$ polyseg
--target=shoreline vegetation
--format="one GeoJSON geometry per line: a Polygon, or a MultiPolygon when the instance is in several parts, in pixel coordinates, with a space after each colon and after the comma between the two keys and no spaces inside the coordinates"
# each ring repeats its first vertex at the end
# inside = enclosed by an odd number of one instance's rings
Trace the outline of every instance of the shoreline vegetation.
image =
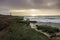
{"type": "MultiPolygon", "coordinates": [[[[51,40],[45,35],[43,33],[39,32],[31,28],[30,23],[36,23],[36,21],[31,21],[28,19],[26,21],[23,20],[23,17],[18,17],[18,16],[9,16],[9,15],[5,15],[5,16],[4,15],[0,15],[0,40],[51,40]]],[[[45,25],[43,27],[41,26],[41,28],[40,27],[36,29],[43,29],[45,32],[48,32],[46,30],[48,30],[50,33],[51,31],[53,31],[54,33],[57,31],[60,32],[60,30],[57,28],[55,29],[49,26],[49,27],[47,27],[45,28],[45,25]],[[49,31],[48,29],[50,29],[49,31]],[[52,29],[52,30],[51,30],[52,29]],[[53,29],[54,29],[54,30],[53,29]]],[[[38,25],[36,25],[38,27],[38,25]]]]}

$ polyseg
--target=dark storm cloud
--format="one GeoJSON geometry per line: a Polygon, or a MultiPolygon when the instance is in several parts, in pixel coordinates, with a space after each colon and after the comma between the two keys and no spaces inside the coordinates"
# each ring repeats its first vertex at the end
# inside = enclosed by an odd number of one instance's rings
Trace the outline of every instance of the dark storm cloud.
{"type": "Polygon", "coordinates": [[[60,7],[60,0],[34,0],[33,2],[35,5],[36,6],[39,8],[43,8],[54,9],[60,8],[59,5],[60,7]]]}
{"type": "Polygon", "coordinates": [[[50,9],[59,9],[60,7],[60,0],[0,0],[0,4],[2,5],[11,6],[13,8],[32,8],[43,9],[47,9],[45,8],[50,9]]]}

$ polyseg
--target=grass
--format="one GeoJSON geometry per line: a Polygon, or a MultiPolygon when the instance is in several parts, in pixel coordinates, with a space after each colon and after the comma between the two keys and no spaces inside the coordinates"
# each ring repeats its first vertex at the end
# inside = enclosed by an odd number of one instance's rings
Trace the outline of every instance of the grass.
{"type": "Polygon", "coordinates": [[[38,30],[43,30],[41,31],[46,32],[50,34],[51,33],[56,33],[60,32],[60,29],[59,28],[46,25],[39,25],[41,26],[36,25],[38,30]]]}
{"type": "Polygon", "coordinates": [[[39,32],[35,31],[35,30],[30,28],[30,26],[26,26],[25,24],[16,23],[10,24],[9,28],[5,30],[8,32],[4,33],[6,34],[1,37],[0,36],[0,40],[49,40],[45,35],[39,32]]]}
{"type": "MultiPolygon", "coordinates": [[[[36,31],[36,30],[30,28],[29,23],[29,21],[27,21],[24,23],[25,22],[21,23],[23,21],[20,21],[24,19],[21,18],[21,20],[19,16],[19,18],[17,17],[10,16],[12,17],[8,16],[10,17],[6,16],[8,17],[3,17],[2,19],[2,16],[0,20],[3,19],[3,20],[4,21],[0,22],[1,24],[2,22],[6,25],[7,24],[3,22],[7,22],[8,25],[10,25],[6,27],[8,28],[4,28],[3,31],[0,31],[0,40],[49,40],[47,36],[41,33],[36,31]],[[26,24],[27,24],[27,25],[26,26],[26,24]],[[1,36],[1,34],[2,34],[2,35],[1,36]]],[[[2,24],[2,26],[3,26],[3,25],[2,24]]]]}

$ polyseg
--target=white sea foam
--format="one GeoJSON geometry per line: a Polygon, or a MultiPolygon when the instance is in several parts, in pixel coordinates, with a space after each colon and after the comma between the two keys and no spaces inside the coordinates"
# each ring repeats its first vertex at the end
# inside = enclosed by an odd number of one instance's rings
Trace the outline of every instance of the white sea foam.
{"type": "Polygon", "coordinates": [[[50,17],[52,18],[48,17],[25,17],[25,19],[30,19],[30,21],[34,21],[41,22],[47,22],[56,23],[60,23],[60,17],[50,17]]]}

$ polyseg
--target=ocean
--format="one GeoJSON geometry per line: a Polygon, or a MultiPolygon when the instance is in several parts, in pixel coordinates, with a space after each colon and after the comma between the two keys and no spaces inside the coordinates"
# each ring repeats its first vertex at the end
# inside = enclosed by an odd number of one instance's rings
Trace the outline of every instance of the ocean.
{"type": "Polygon", "coordinates": [[[31,17],[32,16],[28,17],[29,16],[25,17],[24,16],[24,20],[30,19],[28,20],[33,21],[42,22],[46,22],[55,23],[60,23],[60,16],[43,16],[31,17]]]}

